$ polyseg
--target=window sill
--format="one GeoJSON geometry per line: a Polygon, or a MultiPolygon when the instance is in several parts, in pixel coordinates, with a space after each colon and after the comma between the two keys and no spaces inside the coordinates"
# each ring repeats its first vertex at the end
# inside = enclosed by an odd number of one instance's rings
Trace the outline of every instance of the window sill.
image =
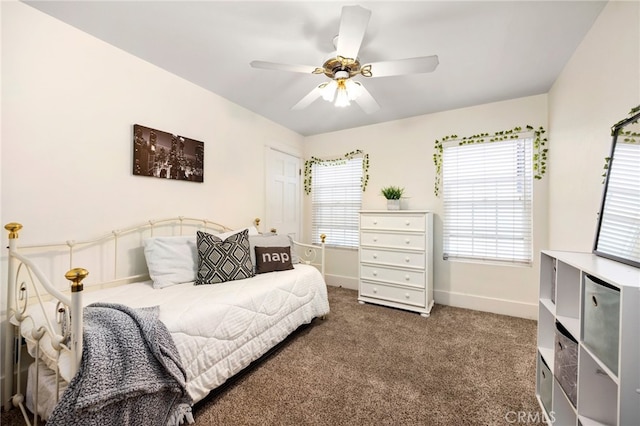
{"type": "Polygon", "coordinates": [[[463,263],[474,264],[478,265],[506,267],[529,268],[533,267],[533,262],[528,263],[522,262],[523,263],[501,261],[493,260],[468,259],[456,258],[443,258],[443,261],[446,261],[456,263],[463,263]]]}
{"type": "Polygon", "coordinates": [[[337,250],[354,251],[358,251],[358,247],[351,247],[339,246],[335,245],[325,244],[325,248],[328,249],[337,250]]]}

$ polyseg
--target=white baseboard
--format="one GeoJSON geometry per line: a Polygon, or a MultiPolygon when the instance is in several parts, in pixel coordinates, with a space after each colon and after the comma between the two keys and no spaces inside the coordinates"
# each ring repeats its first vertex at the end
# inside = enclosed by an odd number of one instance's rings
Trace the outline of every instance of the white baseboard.
{"type": "Polygon", "coordinates": [[[434,295],[435,303],[457,307],[523,318],[537,320],[538,312],[538,304],[525,303],[516,301],[452,292],[438,290],[434,290],[434,295]]]}
{"type": "MultiPolygon", "coordinates": [[[[438,290],[434,290],[434,295],[435,303],[469,309],[523,318],[537,320],[538,310],[538,305],[502,299],[438,290]]],[[[341,287],[354,290],[358,290],[359,280],[353,277],[325,274],[325,281],[329,286],[341,287]]]]}
{"type": "Polygon", "coordinates": [[[358,285],[359,281],[358,278],[344,276],[336,275],[325,274],[325,280],[326,284],[336,287],[341,287],[354,290],[358,290],[358,285]]]}

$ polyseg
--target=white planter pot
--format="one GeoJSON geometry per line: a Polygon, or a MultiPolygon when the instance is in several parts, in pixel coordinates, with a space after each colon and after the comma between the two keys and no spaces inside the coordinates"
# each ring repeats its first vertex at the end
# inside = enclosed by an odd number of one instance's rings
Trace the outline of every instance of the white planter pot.
{"type": "Polygon", "coordinates": [[[400,200],[398,199],[391,199],[387,200],[387,210],[400,210],[400,200]]]}

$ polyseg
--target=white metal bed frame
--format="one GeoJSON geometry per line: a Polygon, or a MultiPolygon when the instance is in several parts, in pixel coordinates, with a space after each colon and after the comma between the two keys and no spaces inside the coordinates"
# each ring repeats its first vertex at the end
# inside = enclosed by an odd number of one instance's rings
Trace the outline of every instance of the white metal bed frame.
{"type": "MultiPolygon", "coordinates": [[[[85,268],[74,267],[74,250],[91,246],[101,246],[113,241],[114,259],[112,279],[94,284],[86,288],[94,289],[111,287],[148,280],[148,273],[137,274],[121,277],[118,273],[119,246],[118,239],[127,234],[148,232],[148,236],[154,236],[154,230],[160,227],[173,230],[175,235],[183,235],[184,228],[197,229],[212,233],[231,232],[231,228],[209,220],[179,216],[160,220],[152,220],[120,230],[116,230],[97,238],[80,242],[71,240],[60,243],[36,245],[18,247],[17,242],[22,225],[14,222],[5,225],[5,229],[9,231],[8,260],[7,270],[8,274],[6,301],[6,327],[4,331],[4,364],[5,380],[3,394],[5,410],[15,407],[20,408],[26,423],[31,425],[25,405],[25,396],[22,392],[21,363],[21,324],[30,317],[26,312],[28,306],[37,304],[42,313],[47,317],[43,303],[48,300],[57,300],[56,315],[57,322],[61,323],[66,315],[67,325],[72,312],[81,311],[84,286],[83,281],[90,273],[85,268]],[[70,294],[66,294],[55,287],[47,276],[26,253],[36,253],[55,249],[68,251],[69,269],[64,276],[70,283],[70,294]]],[[[70,329],[64,335],[60,334],[48,319],[46,325],[32,331],[32,337],[37,341],[35,358],[39,360],[40,342],[43,337],[48,334],[51,340],[51,345],[59,359],[61,351],[69,351],[72,362],[72,377],[76,373],[80,365],[83,341],[83,326],[82,315],[75,315],[70,329]]],[[[293,248],[303,263],[316,266],[324,278],[325,272],[325,237],[323,233],[320,246],[293,242],[293,248]]],[[[38,424],[38,396],[36,391],[33,402],[35,409],[33,415],[33,425],[38,424]]],[[[60,396],[59,380],[61,372],[56,368],[56,403],[60,396]]],[[[259,228],[260,218],[255,218],[254,225],[259,228]]],[[[39,365],[36,361],[36,390],[39,365]]]]}

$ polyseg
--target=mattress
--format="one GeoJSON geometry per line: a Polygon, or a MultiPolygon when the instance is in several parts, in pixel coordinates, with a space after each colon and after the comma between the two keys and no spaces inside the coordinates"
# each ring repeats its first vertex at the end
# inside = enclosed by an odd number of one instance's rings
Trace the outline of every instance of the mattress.
{"type": "MultiPolygon", "coordinates": [[[[83,292],[83,306],[97,301],[119,303],[136,308],[159,305],[160,309],[160,320],[165,324],[172,336],[187,374],[187,390],[192,399],[197,402],[284,339],[299,326],[310,322],[315,318],[329,313],[329,308],[326,285],[320,272],[312,266],[297,263],[292,270],[260,274],[248,279],[233,281],[212,285],[195,286],[191,283],[180,284],[162,289],[153,289],[150,282],[135,283],[108,289],[83,292]]],[[[21,333],[27,342],[29,353],[35,357],[35,343],[30,331],[45,319],[35,306],[28,311],[34,320],[24,322],[21,333]]],[[[44,337],[40,357],[51,370],[56,368],[56,352],[48,347],[49,337],[44,337]]],[[[70,381],[70,354],[66,351],[62,351],[58,364],[63,380],[70,381]]],[[[55,303],[48,302],[48,312],[55,312],[55,303]]]]}

